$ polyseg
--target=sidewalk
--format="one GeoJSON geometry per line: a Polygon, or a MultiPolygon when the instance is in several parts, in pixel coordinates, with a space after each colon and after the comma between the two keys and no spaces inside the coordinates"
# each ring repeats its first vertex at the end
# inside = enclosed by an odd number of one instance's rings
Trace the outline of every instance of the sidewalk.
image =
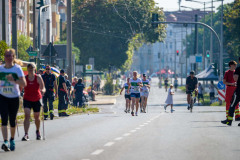
{"type": "Polygon", "coordinates": [[[115,95],[117,96],[103,95],[96,95],[96,101],[89,101],[89,104],[92,105],[112,105],[116,104],[116,98],[119,96],[115,95]]]}

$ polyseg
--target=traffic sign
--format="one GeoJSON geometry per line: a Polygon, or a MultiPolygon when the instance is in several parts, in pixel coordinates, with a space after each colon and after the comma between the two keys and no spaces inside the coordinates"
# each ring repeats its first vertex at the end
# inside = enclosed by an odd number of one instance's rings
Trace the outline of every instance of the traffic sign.
{"type": "Polygon", "coordinates": [[[38,55],[37,51],[30,51],[28,52],[29,56],[37,56],[38,55]]]}
{"type": "Polygon", "coordinates": [[[220,90],[226,89],[225,88],[225,83],[224,85],[223,81],[219,81],[217,85],[220,90]]]}
{"type": "Polygon", "coordinates": [[[196,62],[201,63],[202,61],[202,56],[196,56],[196,62]]]}
{"type": "Polygon", "coordinates": [[[226,97],[225,94],[226,96],[225,90],[218,90],[218,99],[222,101],[224,101],[226,97]]]}
{"type": "Polygon", "coordinates": [[[190,56],[190,63],[196,63],[196,57],[194,56],[190,56]]]}
{"type": "Polygon", "coordinates": [[[92,71],[92,67],[93,68],[91,64],[87,64],[86,67],[86,71],[92,71]]]}

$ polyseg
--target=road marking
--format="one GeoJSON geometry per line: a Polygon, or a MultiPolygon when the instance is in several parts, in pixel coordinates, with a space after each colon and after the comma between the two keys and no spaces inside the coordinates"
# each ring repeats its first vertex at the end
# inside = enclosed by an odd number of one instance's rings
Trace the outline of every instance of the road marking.
{"type": "Polygon", "coordinates": [[[152,121],[147,121],[149,123],[152,121]]]}
{"type": "Polygon", "coordinates": [[[84,160],[91,160],[89,159],[81,159],[84,160]]]}
{"type": "Polygon", "coordinates": [[[144,123],[144,125],[147,125],[149,123],[144,123]]]}
{"type": "Polygon", "coordinates": [[[118,141],[122,139],[122,137],[119,137],[114,139],[117,141],[118,141]]]}
{"type": "Polygon", "coordinates": [[[138,127],[138,128],[135,129],[137,130],[142,129],[138,127]]]}
{"type": "Polygon", "coordinates": [[[137,131],[135,130],[131,130],[132,131],[129,131],[133,133],[137,131]]]}
{"type": "Polygon", "coordinates": [[[146,126],[144,125],[140,125],[140,127],[146,126]]]}
{"type": "Polygon", "coordinates": [[[122,136],[127,136],[131,135],[131,133],[126,133],[122,136]]]}
{"type": "Polygon", "coordinates": [[[113,145],[115,142],[109,142],[104,145],[105,147],[109,147],[113,145]]]}
{"type": "Polygon", "coordinates": [[[100,149],[95,151],[90,155],[97,155],[101,154],[104,150],[102,149],[100,149]]]}

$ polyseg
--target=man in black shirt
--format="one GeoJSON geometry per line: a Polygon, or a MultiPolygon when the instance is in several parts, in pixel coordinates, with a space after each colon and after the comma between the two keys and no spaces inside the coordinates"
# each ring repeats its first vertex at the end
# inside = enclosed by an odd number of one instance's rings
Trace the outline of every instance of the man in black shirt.
{"type": "Polygon", "coordinates": [[[196,100],[197,92],[197,88],[198,80],[195,76],[195,72],[193,71],[191,71],[190,74],[191,75],[187,77],[186,82],[186,91],[187,97],[188,107],[188,111],[190,107],[191,96],[191,94],[195,89],[195,96],[194,103],[196,100]]]}
{"type": "Polygon", "coordinates": [[[58,78],[58,92],[59,98],[58,109],[59,117],[64,116],[69,116],[66,112],[65,105],[66,107],[66,97],[68,93],[67,90],[66,81],[64,77],[64,70],[61,70],[60,72],[60,76],[58,78]]]}
{"type": "Polygon", "coordinates": [[[82,106],[83,91],[85,87],[83,83],[82,85],[82,81],[83,81],[81,78],[77,81],[79,82],[75,85],[73,93],[74,98],[77,98],[75,100],[75,104],[73,105],[77,106],[78,102],[80,107],[82,106]]]}
{"type": "Polygon", "coordinates": [[[44,119],[47,120],[49,113],[50,115],[50,119],[53,120],[54,115],[53,104],[54,98],[58,96],[58,92],[56,80],[55,75],[51,74],[50,69],[51,71],[51,67],[49,65],[47,66],[46,67],[46,71],[42,76],[42,78],[44,82],[46,90],[45,94],[43,95],[43,99],[44,119]],[[49,107],[48,109],[47,100],[49,103],[49,107]],[[54,88],[56,93],[55,95],[54,93],[54,88]]]}
{"type": "MultiPolygon", "coordinates": [[[[237,87],[234,93],[232,98],[231,103],[229,110],[228,121],[225,122],[227,123],[223,123],[223,121],[221,122],[224,124],[226,124],[230,126],[232,125],[233,118],[235,110],[235,106],[239,103],[240,99],[240,66],[238,66],[235,71],[234,74],[233,78],[235,79],[233,80],[237,82],[237,87]]],[[[239,58],[239,64],[240,62],[240,56],[239,58]]],[[[240,126],[240,123],[237,125],[240,126]]]]}

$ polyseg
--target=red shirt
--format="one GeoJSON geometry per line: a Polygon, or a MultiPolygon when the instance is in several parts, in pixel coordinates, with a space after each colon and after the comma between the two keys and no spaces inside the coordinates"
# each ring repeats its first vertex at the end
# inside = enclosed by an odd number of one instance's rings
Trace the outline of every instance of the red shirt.
{"type": "Polygon", "coordinates": [[[35,102],[39,101],[42,97],[40,90],[40,87],[38,82],[37,81],[37,76],[35,73],[35,77],[33,81],[29,81],[28,76],[27,74],[26,79],[27,85],[24,89],[24,98],[23,96],[24,100],[25,100],[33,102],[35,102]]]}
{"type": "Polygon", "coordinates": [[[234,71],[229,70],[225,72],[224,79],[227,81],[225,82],[231,83],[235,83],[234,79],[233,78],[234,72],[236,71],[234,71]]]}

